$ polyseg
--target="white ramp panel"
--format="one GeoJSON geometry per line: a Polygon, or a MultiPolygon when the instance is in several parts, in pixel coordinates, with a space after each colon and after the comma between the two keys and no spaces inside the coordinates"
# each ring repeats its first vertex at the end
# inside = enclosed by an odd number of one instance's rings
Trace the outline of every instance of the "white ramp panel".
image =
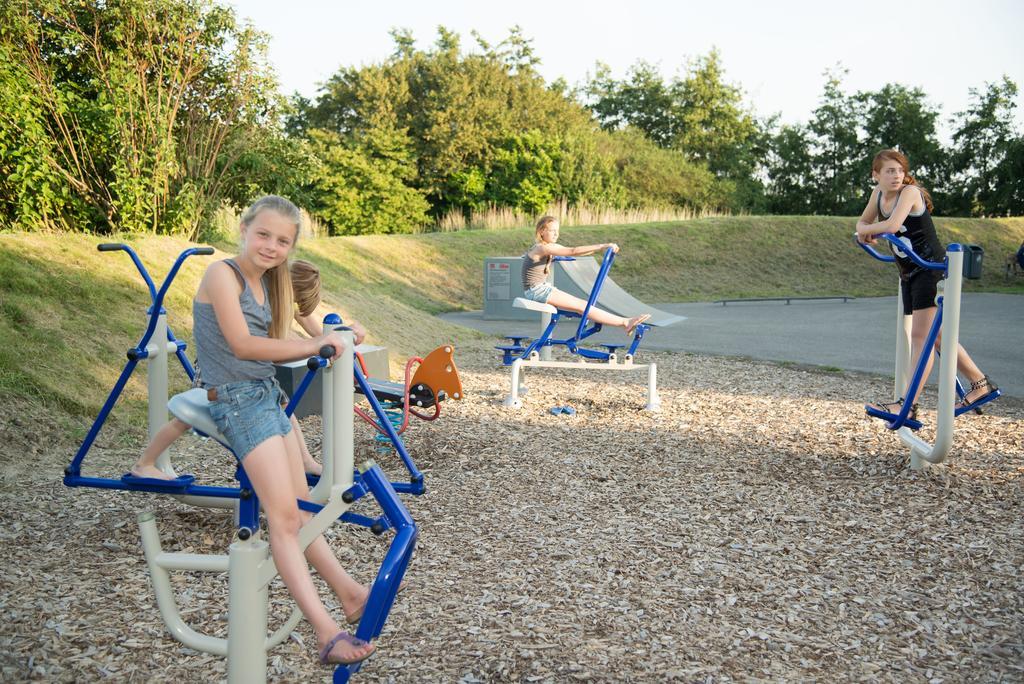
{"type": "MultiPolygon", "coordinates": [[[[635,298],[619,286],[609,275],[604,282],[597,303],[599,307],[616,315],[628,318],[645,313],[651,313],[651,318],[646,324],[658,327],[667,327],[686,318],[656,309],[635,298]]],[[[593,257],[579,257],[572,261],[554,261],[554,284],[556,288],[585,300],[588,299],[599,271],[599,265],[593,257]]]]}

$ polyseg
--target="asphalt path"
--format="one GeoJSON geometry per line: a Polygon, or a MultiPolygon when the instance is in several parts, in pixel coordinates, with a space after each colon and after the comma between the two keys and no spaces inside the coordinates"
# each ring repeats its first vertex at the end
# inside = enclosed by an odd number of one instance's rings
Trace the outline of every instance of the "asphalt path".
{"type": "MultiPolygon", "coordinates": [[[[893,374],[897,315],[895,297],[842,300],[805,300],[754,302],[656,304],[656,308],[688,318],[667,328],[655,328],[645,336],[642,348],[736,356],[830,367],[888,375],[893,374]]],[[[962,296],[960,341],[978,365],[1009,395],[1024,398],[1024,295],[973,293],[962,296]]],[[[440,315],[444,320],[498,336],[511,333],[539,335],[539,326],[528,322],[483,320],[480,312],[459,312],[440,315]]],[[[590,340],[621,343],[625,338],[620,329],[604,330],[590,340]]],[[[558,334],[567,337],[576,326],[566,322],[559,324],[558,334]]]]}

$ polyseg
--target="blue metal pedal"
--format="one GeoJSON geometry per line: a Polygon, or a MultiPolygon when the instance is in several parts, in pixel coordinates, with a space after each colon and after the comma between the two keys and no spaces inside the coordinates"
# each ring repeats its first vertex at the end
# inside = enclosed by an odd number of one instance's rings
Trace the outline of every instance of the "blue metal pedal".
{"type": "MultiPolygon", "coordinates": [[[[887,421],[887,428],[896,429],[900,426],[893,427],[893,425],[899,421],[900,415],[882,411],[865,405],[865,411],[869,416],[882,419],[887,421]]],[[[922,423],[918,420],[907,417],[901,424],[915,431],[922,427],[922,423]]]]}
{"type": "Polygon", "coordinates": [[[498,345],[494,347],[503,352],[503,356],[502,361],[503,365],[511,365],[513,361],[525,352],[527,348],[517,345],[498,345]]]}
{"type": "Polygon", "coordinates": [[[511,341],[513,345],[518,346],[524,346],[523,340],[530,340],[532,336],[528,335],[507,335],[503,338],[511,341]]]}
{"type": "Polygon", "coordinates": [[[167,480],[159,478],[148,478],[136,476],[129,472],[122,476],[121,481],[126,485],[126,489],[152,492],[184,494],[189,486],[193,484],[196,476],[189,474],[183,474],[174,479],[167,480]]]}
{"type": "Polygon", "coordinates": [[[973,403],[954,410],[954,415],[959,416],[970,411],[980,409],[980,407],[1000,397],[1001,395],[1001,390],[997,389],[973,403]]]}

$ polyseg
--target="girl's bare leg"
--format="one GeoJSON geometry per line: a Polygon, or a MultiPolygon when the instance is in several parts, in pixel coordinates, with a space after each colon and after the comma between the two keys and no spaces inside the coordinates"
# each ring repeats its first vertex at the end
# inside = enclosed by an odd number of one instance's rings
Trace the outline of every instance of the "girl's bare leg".
{"type": "MultiPolygon", "coordinates": [[[[626,318],[612,314],[594,306],[588,313],[588,319],[604,325],[627,328],[646,317],[638,316],[631,318],[626,318]]],[[[586,307],[586,301],[554,288],[546,302],[562,309],[582,313],[586,307]]]]}
{"type": "MultiPolygon", "coordinates": [[[[369,594],[368,588],[354,580],[342,567],[336,556],[322,536],[318,536],[306,549],[305,556],[336,594],[346,615],[352,615],[365,604],[369,594]]],[[[298,452],[298,444],[302,439],[288,439],[294,434],[294,430],[285,437],[285,445],[288,452],[289,478],[295,498],[308,498],[309,492],[301,457],[298,452]]],[[[309,512],[300,511],[300,516],[303,524],[313,517],[309,512]]]]}
{"type": "Polygon", "coordinates": [[[131,474],[137,477],[169,480],[174,478],[157,468],[156,463],[159,456],[187,431],[192,427],[176,417],[159,429],[150,442],[139,459],[130,470],[131,474]]]}
{"type": "Polygon", "coordinates": [[[310,453],[300,426],[294,414],[290,418],[292,429],[290,435],[294,435],[299,451],[300,451],[304,470],[307,473],[318,476],[322,474],[322,465],[315,460],[310,453]]]}
{"type": "MultiPolygon", "coordinates": [[[[983,373],[966,351],[962,345],[957,344],[957,371],[971,383],[977,382],[986,376],[983,373]]],[[[963,404],[969,404],[983,397],[990,391],[989,387],[983,385],[977,389],[968,391],[963,404]]],[[[941,332],[936,346],[940,348],[941,336],[941,332]]]]}
{"type": "MultiPolygon", "coordinates": [[[[911,350],[910,369],[916,369],[933,321],[937,312],[937,307],[928,307],[930,308],[916,310],[912,313],[911,336],[911,350]]],[[[922,380],[914,397],[908,400],[911,404],[916,403],[931,371],[934,360],[934,354],[930,353],[923,373],[922,380]]]]}
{"type": "MultiPolygon", "coordinates": [[[[321,649],[341,630],[319,598],[298,540],[298,533],[302,523],[302,517],[296,503],[296,493],[293,487],[281,486],[283,482],[294,481],[295,470],[302,475],[298,454],[294,454],[295,458],[289,458],[285,440],[279,435],[263,442],[245,457],[243,464],[268,519],[271,552],[278,571],[290,593],[315,631],[321,649]]],[[[341,641],[332,650],[333,655],[346,659],[355,659],[375,650],[372,644],[357,646],[341,641]]],[[[326,546],[321,537],[318,542],[326,546]]]]}

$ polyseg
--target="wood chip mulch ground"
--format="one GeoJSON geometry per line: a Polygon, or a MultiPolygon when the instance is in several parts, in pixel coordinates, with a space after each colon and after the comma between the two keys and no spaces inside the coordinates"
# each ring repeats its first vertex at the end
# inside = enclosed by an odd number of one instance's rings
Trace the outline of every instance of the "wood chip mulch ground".
{"type": "MultiPolygon", "coordinates": [[[[403,499],[420,528],[420,543],[375,655],[354,679],[368,682],[769,681],[1024,681],[1024,402],[1006,397],[984,414],[957,419],[954,448],[945,466],[910,472],[906,447],[879,422],[863,416],[863,401],[889,395],[891,380],[861,374],[824,372],[735,359],[666,353],[645,355],[658,361],[662,412],[642,411],[645,375],[528,370],[524,409],[503,408],[509,377],[484,345],[456,350],[467,399],[446,404],[438,422],[414,422],[406,436],[409,449],[426,476],[428,494],[403,499]],[[552,405],[573,405],[576,416],[549,414],[552,405]]],[[[63,487],[60,474],[76,448],[40,411],[5,401],[0,411],[0,675],[3,681],[223,681],[225,660],[185,648],[168,635],[156,607],[134,517],[142,510],[155,510],[165,549],[224,554],[233,534],[229,511],[189,507],[168,497],[63,487]]],[[[227,582],[219,575],[180,572],[174,578],[185,619],[204,632],[225,635],[227,582]]],[[[312,631],[304,624],[270,655],[271,682],[329,681],[330,670],[315,663],[312,631]]],[[[370,581],[390,540],[341,524],[328,535],[343,562],[359,579],[370,581]]],[[[141,431],[104,430],[84,473],[119,477],[141,450],[141,431]]],[[[175,445],[175,466],[209,484],[229,484],[232,469],[223,452],[192,436],[175,445]]],[[[290,606],[279,582],[273,589],[272,622],[280,622],[290,606]]],[[[926,440],[933,434],[935,394],[932,387],[923,399],[926,440]]],[[[319,446],[319,419],[306,419],[304,428],[315,454],[319,446]]],[[[359,428],[359,458],[374,456],[368,430],[359,428]]],[[[396,480],[402,474],[396,457],[377,457],[396,480]]],[[[355,510],[372,513],[369,501],[355,510]]]]}

